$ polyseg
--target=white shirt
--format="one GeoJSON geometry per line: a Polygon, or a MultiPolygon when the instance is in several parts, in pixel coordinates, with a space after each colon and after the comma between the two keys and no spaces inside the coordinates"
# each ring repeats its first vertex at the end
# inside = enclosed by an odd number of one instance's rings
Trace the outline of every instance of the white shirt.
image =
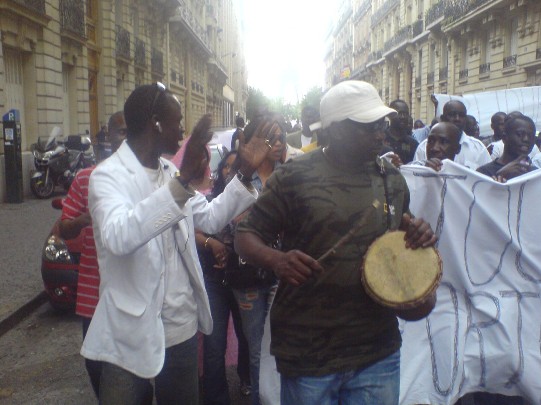
{"type": "MultiPolygon", "coordinates": [[[[455,156],[454,162],[474,170],[483,165],[492,162],[491,158],[484,144],[475,138],[468,136],[463,131],[460,141],[461,148],[460,153],[455,156]]],[[[419,161],[426,161],[427,159],[426,149],[427,139],[420,143],[415,153],[414,160],[419,161]]]]}
{"type": "MultiPolygon", "coordinates": [[[[504,148],[504,144],[502,140],[497,141],[493,142],[489,145],[493,147],[491,155],[492,160],[495,160],[497,158],[501,157],[503,154],[504,148]]],[[[531,151],[528,155],[530,159],[532,159],[541,152],[535,143],[531,151]]]]}

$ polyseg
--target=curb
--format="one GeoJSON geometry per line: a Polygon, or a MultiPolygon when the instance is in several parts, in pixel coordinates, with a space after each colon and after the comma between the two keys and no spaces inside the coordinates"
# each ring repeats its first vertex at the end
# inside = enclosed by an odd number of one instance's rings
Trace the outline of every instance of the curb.
{"type": "Polygon", "coordinates": [[[26,317],[35,310],[46,302],[48,298],[46,293],[47,292],[43,291],[29,301],[4,319],[0,321],[0,337],[2,336],[16,326],[26,317]]]}

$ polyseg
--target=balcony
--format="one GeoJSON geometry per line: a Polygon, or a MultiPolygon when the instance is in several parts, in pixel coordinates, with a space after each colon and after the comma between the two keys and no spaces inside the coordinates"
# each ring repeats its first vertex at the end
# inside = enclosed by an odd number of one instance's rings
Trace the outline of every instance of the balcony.
{"type": "Polygon", "coordinates": [[[385,42],[383,50],[387,52],[404,43],[413,37],[413,29],[411,24],[407,26],[402,28],[389,40],[385,42]]]}
{"type": "Polygon", "coordinates": [[[163,56],[162,52],[161,52],[155,48],[152,48],[151,57],[151,71],[160,75],[163,75],[163,56]]]}
{"type": "Polygon", "coordinates": [[[489,2],[494,1],[492,0],[443,0],[441,1],[445,1],[444,17],[449,20],[445,22],[450,23],[459,19],[466,16],[470,12],[489,2]]]}
{"type": "Polygon", "coordinates": [[[381,19],[387,15],[394,7],[400,4],[400,0],[387,0],[379,9],[375,10],[375,11],[371,18],[371,28],[372,28],[379,23],[381,19]]]}
{"type": "Polygon", "coordinates": [[[435,73],[433,72],[431,72],[427,74],[427,84],[430,85],[434,84],[434,79],[435,73]]]}
{"type": "Polygon", "coordinates": [[[468,69],[464,69],[459,71],[459,80],[466,80],[468,77],[469,72],[468,69]]]}
{"type": "Polygon", "coordinates": [[[14,0],[14,2],[31,10],[35,12],[40,14],[45,15],[45,0],[14,0]]]}
{"type": "Polygon", "coordinates": [[[490,73],[490,63],[484,63],[486,64],[481,64],[479,67],[479,75],[481,75],[485,74],[490,73]]]}
{"type": "Polygon", "coordinates": [[[439,81],[446,81],[448,78],[448,67],[446,66],[439,69],[439,81]]]}
{"type": "Polygon", "coordinates": [[[145,44],[141,39],[137,38],[135,38],[135,46],[134,63],[137,65],[142,66],[146,66],[146,57],[145,44]]]}
{"type": "Polygon", "coordinates": [[[125,29],[118,25],[117,24],[115,33],[116,55],[117,57],[121,57],[130,60],[130,33],[125,29]]]}
{"type": "Polygon", "coordinates": [[[84,0],[60,0],[60,20],[61,28],[82,38],[85,38],[85,27],[84,0]]]}
{"type": "Polygon", "coordinates": [[[211,53],[206,30],[200,23],[194,15],[191,10],[186,4],[185,1],[179,0],[178,3],[178,7],[176,10],[176,14],[170,18],[169,22],[179,22],[183,24],[202,47],[210,55],[211,53]]]}
{"type": "Polygon", "coordinates": [[[435,21],[444,16],[445,7],[446,5],[446,0],[442,0],[435,4],[428,10],[426,14],[425,19],[426,26],[429,26],[435,22],[435,21]]]}
{"type": "Polygon", "coordinates": [[[510,68],[516,66],[517,62],[517,56],[516,54],[504,58],[503,61],[503,69],[510,68]]]}

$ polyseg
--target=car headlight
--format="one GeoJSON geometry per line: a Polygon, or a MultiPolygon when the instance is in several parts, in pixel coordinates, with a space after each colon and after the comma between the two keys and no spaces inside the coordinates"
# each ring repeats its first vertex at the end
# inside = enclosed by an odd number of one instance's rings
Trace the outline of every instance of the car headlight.
{"type": "Polygon", "coordinates": [[[47,240],[43,249],[43,258],[48,261],[62,263],[72,263],[72,259],[67,247],[66,243],[59,237],[55,235],[51,235],[47,240]]]}

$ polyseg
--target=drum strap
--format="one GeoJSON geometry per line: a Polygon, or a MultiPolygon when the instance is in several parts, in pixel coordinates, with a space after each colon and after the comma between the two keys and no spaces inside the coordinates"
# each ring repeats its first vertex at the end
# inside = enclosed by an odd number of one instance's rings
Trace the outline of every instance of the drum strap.
{"type": "Polygon", "coordinates": [[[387,174],[384,165],[383,159],[379,157],[379,169],[381,177],[382,177],[384,189],[385,204],[385,208],[387,219],[387,230],[391,230],[392,219],[392,215],[391,213],[389,197],[387,183],[387,174]]]}

